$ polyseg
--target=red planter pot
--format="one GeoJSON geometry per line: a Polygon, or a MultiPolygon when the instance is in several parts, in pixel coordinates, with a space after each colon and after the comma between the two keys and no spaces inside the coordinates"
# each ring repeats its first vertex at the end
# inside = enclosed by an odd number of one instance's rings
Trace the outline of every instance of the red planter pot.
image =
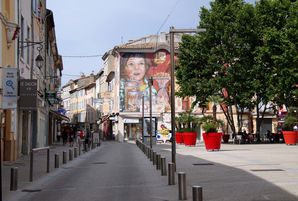
{"type": "Polygon", "coordinates": [[[195,132],[183,132],[183,141],[186,146],[195,146],[196,144],[197,133],[195,132]]]}
{"type": "Polygon", "coordinates": [[[176,143],[179,144],[183,144],[184,140],[183,142],[183,133],[181,132],[176,132],[175,135],[176,143]]]}
{"type": "Polygon", "coordinates": [[[220,150],[221,145],[222,133],[203,133],[203,137],[205,145],[205,147],[207,151],[220,150]]]}
{"type": "Polygon", "coordinates": [[[283,133],[285,144],[290,145],[296,145],[297,141],[297,137],[298,133],[297,131],[283,131],[283,133]]]}

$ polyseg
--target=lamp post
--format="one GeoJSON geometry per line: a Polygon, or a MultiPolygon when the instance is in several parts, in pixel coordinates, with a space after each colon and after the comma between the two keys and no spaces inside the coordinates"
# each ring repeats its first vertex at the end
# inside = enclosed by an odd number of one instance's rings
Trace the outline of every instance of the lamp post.
{"type": "Polygon", "coordinates": [[[144,143],[144,95],[142,95],[142,143],[144,143]]]}
{"type": "Polygon", "coordinates": [[[175,62],[174,57],[175,53],[174,40],[174,34],[177,33],[197,33],[204,32],[207,30],[205,29],[175,29],[174,27],[170,27],[170,32],[169,30],[170,36],[170,59],[171,69],[170,73],[171,79],[171,120],[172,140],[172,144],[171,148],[172,156],[172,164],[173,162],[176,166],[176,148],[175,129],[175,74],[174,76],[175,70],[175,62]]]}
{"type": "Polygon", "coordinates": [[[150,147],[152,150],[152,91],[153,79],[154,78],[150,77],[149,82],[149,100],[150,98],[149,102],[150,112],[149,110],[150,120],[150,128],[149,130],[150,134],[149,132],[150,136],[150,147]]]}

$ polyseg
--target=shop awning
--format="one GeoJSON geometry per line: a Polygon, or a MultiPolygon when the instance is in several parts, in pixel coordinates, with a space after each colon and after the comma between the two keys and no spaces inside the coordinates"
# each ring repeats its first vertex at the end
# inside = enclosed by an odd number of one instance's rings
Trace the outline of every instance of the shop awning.
{"type": "Polygon", "coordinates": [[[70,119],[68,117],[56,111],[52,110],[50,110],[50,113],[56,118],[62,120],[68,121],[69,123],[70,119]]]}

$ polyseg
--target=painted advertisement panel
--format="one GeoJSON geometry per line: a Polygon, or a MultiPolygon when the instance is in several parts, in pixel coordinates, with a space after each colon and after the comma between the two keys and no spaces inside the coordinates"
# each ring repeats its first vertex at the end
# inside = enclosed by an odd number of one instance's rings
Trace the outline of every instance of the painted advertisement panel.
{"type": "Polygon", "coordinates": [[[170,111],[170,53],[166,50],[160,50],[154,53],[125,53],[121,54],[120,63],[120,112],[142,112],[142,96],[144,96],[144,111],[149,113],[150,107],[150,98],[149,94],[150,90],[149,84],[151,79],[153,80],[152,91],[152,112],[166,112],[170,111]]]}

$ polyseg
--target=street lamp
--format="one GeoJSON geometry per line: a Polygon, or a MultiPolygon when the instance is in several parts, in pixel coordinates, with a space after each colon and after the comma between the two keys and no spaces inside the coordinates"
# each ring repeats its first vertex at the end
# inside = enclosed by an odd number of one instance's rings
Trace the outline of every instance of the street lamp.
{"type": "Polygon", "coordinates": [[[170,27],[170,32],[169,30],[170,36],[170,59],[171,69],[170,73],[171,77],[171,119],[172,139],[172,144],[171,148],[172,156],[172,163],[174,163],[176,167],[176,148],[175,129],[175,75],[174,77],[175,69],[175,62],[174,57],[175,53],[174,42],[174,34],[177,33],[197,33],[204,32],[207,30],[205,29],[175,29],[174,27],[170,27]]]}
{"type": "Polygon", "coordinates": [[[35,60],[36,64],[36,65],[40,70],[43,64],[44,60],[40,53],[41,53],[41,51],[43,47],[40,43],[40,45],[41,46],[37,47],[37,49],[39,52],[39,53],[36,58],[35,60]]]}
{"type": "Polygon", "coordinates": [[[150,128],[149,130],[150,134],[149,132],[150,136],[150,147],[152,150],[152,91],[153,79],[154,78],[150,77],[149,82],[149,104],[150,112],[149,110],[150,120],[150,128]]]}
{"type": "Polygon", "coordinates": [[[146,142],[144,140],[144,95],[142,95],[142,143],[146,142]]]}

